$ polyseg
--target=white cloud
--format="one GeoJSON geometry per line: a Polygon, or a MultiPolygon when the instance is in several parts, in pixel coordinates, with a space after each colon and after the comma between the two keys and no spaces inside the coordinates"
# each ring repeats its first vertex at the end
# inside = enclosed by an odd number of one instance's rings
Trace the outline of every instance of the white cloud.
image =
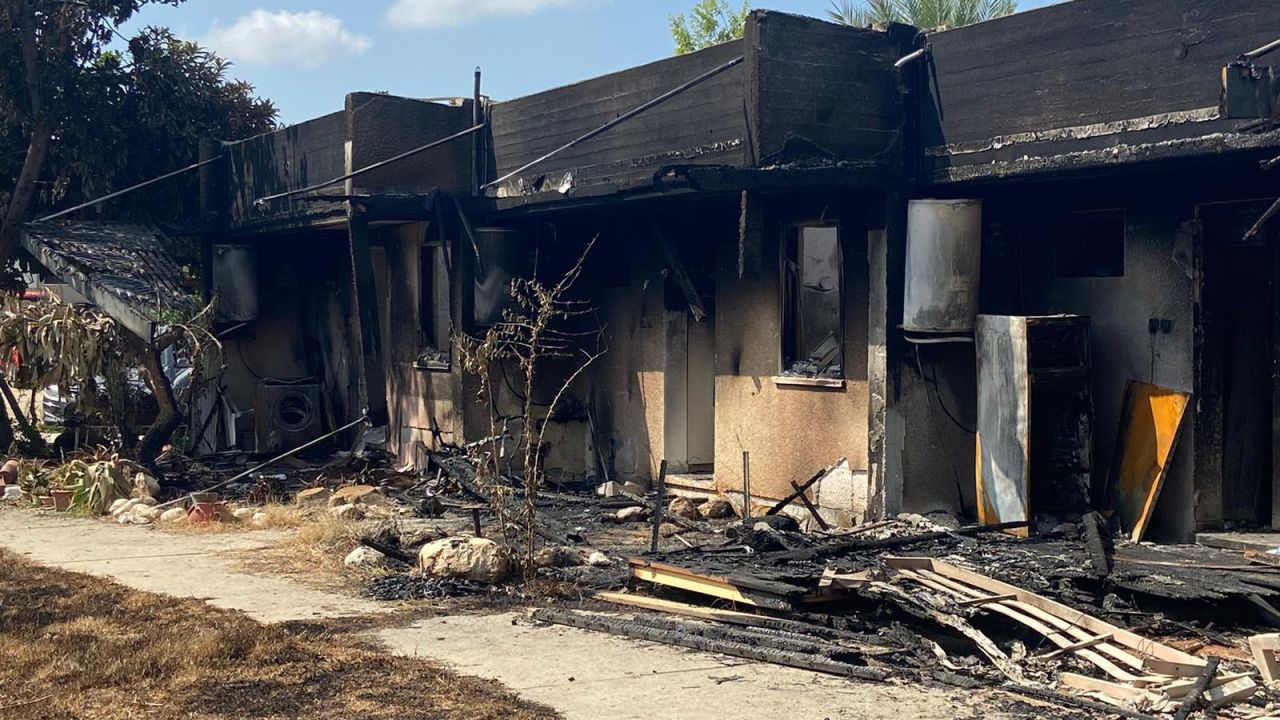
{"type": "Polygon", "coordinates": [[[386,12],[386,19],[392,24],[403,27],[424,28],[434,28],[456,26],[495,16],[526,16],[548,8],[586,4],[593,0],[396,0],[386,12]]]}
{"type": "Polygon", "coordinates": [[[373,44],[367,36],[354,33],[345,28],[341,19],[320,11],[294,12],[257,9],[226,26],[215,25],[200,39],[201,43],[226,58],[243,65],[289,65],[313,68],[333,59],[360,55],[373,44]]]}

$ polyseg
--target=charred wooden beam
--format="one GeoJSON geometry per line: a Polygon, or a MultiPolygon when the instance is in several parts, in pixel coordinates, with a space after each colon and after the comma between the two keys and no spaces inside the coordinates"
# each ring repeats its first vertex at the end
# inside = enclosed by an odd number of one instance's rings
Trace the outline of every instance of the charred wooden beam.
{"type": "Polygon", "coordinates": [[[651,230],[652,236],[661,253],[668,268],[671,272],[673,278],[684,295],[695,321],[702,322],[708,315],[705,307],[702,302],[692,281],[675,251],[668,242],[660,224],[654,219],[651,223],[651,230]]]}
{"type": "Polygon", "coordinates": [[[885,671],[850,664],[812,655],[699,636],[685,632],[659,629],[628,620],[576,611],[548,608],[540,608],[530,615],[535,621],[563,625],[710,652],[852,678],[881,681],[889,677],[885,671]]]}
{"type": "Polygon", "coordinates": [[[966,526],[953,531],[942,531],[875,540],[856,540],[836,542],[816,547],[799,550],[771,553],[762,557],[775,564],[794,562],[809,561],[828,556],[864,551],[884,550],[907,546],[919,543],[932,542],[956,536],[967,536],[1022,528],[1028,525],[1025,520],[994,525],[966,526]]]}

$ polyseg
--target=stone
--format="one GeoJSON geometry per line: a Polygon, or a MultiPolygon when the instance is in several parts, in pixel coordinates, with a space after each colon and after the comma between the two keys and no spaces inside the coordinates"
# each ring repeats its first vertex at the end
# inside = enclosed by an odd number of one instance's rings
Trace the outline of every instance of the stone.
{"type": "Polygon", "coordinates": [[[368,569],[380,569],[390,567],[393,562],[389,557],[374,549],[362,545],[352,550],[343,560],[343,564],[348,567],[368,569]]]}
{"type": "Polygon", "coordinates": [[[237,508],[232,511],[232,515],[236,520],[243,521],[248,521],[258,512],[252,508],[237,508]]]}
{"type": "Polygon", "coordinates": [[[295,495],[295,504],[299,506],[310,507],[322,507],[328,505],[332,493],[327,487],[313,487],[302,490],[295,495]]]}
{"type": "Polygon", "coordinates": [[[510,558],[505,549],[491,539],[462,536],[456,536],[435,541],[423,546],[419,553],[419,567],[424,575],[442,577],[461,577],[476,582],[489,584],[498,582],[505,578],[510,570],[510,558]]]}
{"type": "Polygon", "coordinates": [[[619,522],[645,522],[650,516],[650,509],[639,506],[633,506],[618,510],[615,516],[619,522]]]}
{"type": "Polygon", "coordinates": [[[137,498],[139,505],[154,507],[159,504],[155,497],[148,495],[142,495],[137,498]]]}
{"type": "Polygon", "coordinates": [[[387,499],[378,488],[367,485],[353,485],[339,488],[328,498],[328,506],[333,507],[349,504],[382,505],[387,503],[387,499]]]}
{"type": "Polygon", "coordinates": [[[363,519],[365,515],[365,510],[361,507],[355,504],[346,504],[328,508],[328,512],[335,518],[341,520],[357,521],[363,519]]]}
{"type": "Polygon", "coordinates": [[[720,519],[732,517],[736,515],[733,505],[728,501],[722,498],[713,498],[702,504],[698,511],[703,518],[714,519],[720,519]]]}
{"type": "Polygon", "coordinates": [[[255,512],[250,519],[251,524],[257,527],[265,526],[270,518],[269,514],[262,512],[255,512]]]}
{"type": "Polygon", "coordinates": [[[172,507],[162,512],[159,516],[159,522],[166,523],[184,521],[187,519],[187,510],[181,507],[172,507]]]}
{"type": "Polygon", "coordinates": [[[581,566],[585,560],[583,553],[577,549],[565,546],[548,546],[541,549],[535,556],[534,561],[536,566],[542,568],[560,568],[581,566]]]}
{"type": "Polygon", "coordinates": [[[676,516],[688,519],[696,520],[702,517],[697,504],[689,498],[681,497],[674,498],[668,507],[668,512],[676,516]]]}
{"type": "Polygon", "coordinates": [[[139,505],[132,510],[132,513],[135,517],[144,518],[150,521],[157,521],[164,512],[157,507],[146,505],[139,505]]]}
{"type": "Polygon", "coordinates": [[[603,552],[597,550],[590,553],[585,562],[590,566],[601,567],[612,565],[612,560],[603,552]]]}
{"type": "Polygon", "coordinates": [[[143,495],[153,497],[158,496],[161,491],[160,484],[156,478],[144,472],[138,472],[134,477],[134,489],[139,492],[139,496],[143,495]]]}
{"type": "Polygon", "coordinates": [[[112,502],[108,509],[108,513],[113,516],[125,511],[126,507],[130,505],[130,500],[121,498],[112,502]]]}

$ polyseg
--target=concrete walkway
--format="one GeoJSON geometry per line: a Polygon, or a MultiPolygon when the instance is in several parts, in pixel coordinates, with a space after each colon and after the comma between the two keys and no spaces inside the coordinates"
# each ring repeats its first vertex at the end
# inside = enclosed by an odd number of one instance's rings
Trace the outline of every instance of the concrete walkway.
{"type": "MultiPolygon", "coordinates": [[[[893,720],[906,719],[1009,718],[991,707],[998,694],[954,692],[916,687],[911,684],[853,682],[822,675],[568,628],[531,626],[510,613],[438,617],[372,633],[391,651],[438,661],[463,673],[497,679],[528,699],[554,707],[569,720],[628,720],[632,719],[703,720],[768,717],[794,719],[857,718],[893,720]]],[[[263,622],[349,616],[388,612],[387,605],[312,589],[289,579],[248,574],[233,553],[259,549],[280,538],[276,532],[188,535],[12,508],[0,510],[0,545],[44,564],[110,578],[140,590],[204,599],[216,606],[241,610],[263,622]]]]}

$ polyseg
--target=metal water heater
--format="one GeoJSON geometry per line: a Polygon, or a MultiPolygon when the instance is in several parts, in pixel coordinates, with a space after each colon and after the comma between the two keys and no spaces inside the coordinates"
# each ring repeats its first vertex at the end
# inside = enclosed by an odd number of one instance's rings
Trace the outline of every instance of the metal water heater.
{"type": "Polygon", "coordinates": [[[980,200],[951,200],[923,199],[910,201],[908,211],[903,330],[912,333],[969,333],[973,331],[978,310],[982,230],[982,204],[980,200]]]}

